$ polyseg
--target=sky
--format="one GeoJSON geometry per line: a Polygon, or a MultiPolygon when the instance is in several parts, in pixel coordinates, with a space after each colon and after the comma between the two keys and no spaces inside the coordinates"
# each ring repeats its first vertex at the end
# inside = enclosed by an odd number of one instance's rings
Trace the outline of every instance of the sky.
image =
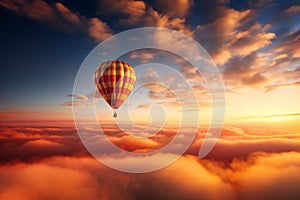
{"type": "MultiPolygon", "coordinates": [[[[75,76],[84,59],[95,46],[105,39],[113,35],[132,28],[152,26],[168,28],[179,31],[191,37],[202,45],[219,68],[226,88],[227,106],[226,115],[228,119],[261,117],[272,115],[288,115],[300,112],[298,101],[299,85],[299,22],[299,6],[296,1],[198,1],[154,2],[142,1],[122,1],[112,3],[108,1],[91,1],[85,4],[66,1],[37,1],[1,1],[0,5],[3,31],[1,33],[1,90],[2,94],[1,110],[7,120],[9,114],[14,118],[17,113],[30,114],[25,118],[44,119],[54,119],[58,115],[65,119],[72,119],[70,104],[75,76]],[[257,101],[251,101],[254,96],[257,101]],[[288,103],[281,104],[288,99],[288,103]]],[[[148,62],[167,63],[158,57],[159,52],[146,50],[142,53],[134,52],[129,52],[126,60],[135,67],[148,62]]],[[[152,70],[160,79],[164,78],[162,72],[152,70]]],[[[148,99],[144,98],[136,104],[141,104],[148,99]]],[[[170,67],[177,67],[169,62],[170,67]]],[[[172,57],[164,55],[164,58],[172,57]]],[[[186,67],[182,65],[179,69],[186,67]]]]}
{"type": "Polygon", "coordinates": [[[296,0],[287,1],[275,0],[172,0],[111,1],[105,0],[77,1],[63,0],[59,1],[45,0],[0,0],[0,55],[1,59],[0,84],[1,95],[0,110],[0,180],[0,199],[184,199],[299,199],[300,165],[300,2],[296,0]],[[173,51],[150,48],[139,49],[127,52],[117,58],[131,64],[136,72],[137,80],[135,89],[118,111],[118,118],[112,119],[113,111],[95,89],[90,76],[83,77],[88,83],[80,83],[82,70],[94,70],[102,59],[110,56],[106,52],[116,52],[121,49],[118,45],[133,42],[145,45],[159,45],[173,51]],[[139,38],[129,37],[118,43],[108,39],[119,37],[125,31],[146,27],[166,28],[180,32],[172,35],[157,31],[139,38]],[[210,90],[210,84],[215,80],[198,72],[207,67],[211,70],[217,69],[221,90],[210,90]],[[200,151],[209,144],[216,144],[203,159],[198,157],[200,151]],[[190,60],[178,54],[197,60],[199,51],[204,65],[194,66],[190,60]],[[203,49],[195,49],[188,37],[200,44],[203,49]],[[224,121],[213,122],[214,110],[220,118],[224,117],[224,121]],[[95,60],[91,59],[91,53],[104,53],[95,60]],[[108,47],[100,48],[104,41],[112,41],[108,47]],[[150,172],[136,174],[131,172],[135,170],[141,172],[147,168],[150,172]],[[212,99],[224,94],[224,99],[212,99]],[[210,127],[219,123],[217,130],[210,127]],[[93,123],[94,117],[100,125],[93,123]],[[158,169],[151,172],[151,166],[158,169]],[[111,144],[120,149],[112,148],[111,144]]]}

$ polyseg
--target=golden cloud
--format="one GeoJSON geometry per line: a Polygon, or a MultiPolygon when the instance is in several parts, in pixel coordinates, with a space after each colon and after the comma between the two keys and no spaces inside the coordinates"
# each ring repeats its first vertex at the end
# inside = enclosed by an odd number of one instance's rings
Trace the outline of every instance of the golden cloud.
{"type": "Polygon", "coordinates": [[[255,154],[244,160],[235,160],[230,163],[225,163],[208,160],[199,160],[193,156],[184,156],[168,167],[158,171],[150,173],[136,175],[123,173],[107,168],[94,159],[89,157],[54,157],[31,163],[14,163],[0,166],[1,189],[0,198],[16,199],[117,199],[164,199],[168,198],[177,199],[181,199],[185,198],[192,199],[273,199],[280,198],[297,199],[300,194],[297,186],[300,180],[300,153],[294,152],[288,153],[274,154],[255,154]]]}

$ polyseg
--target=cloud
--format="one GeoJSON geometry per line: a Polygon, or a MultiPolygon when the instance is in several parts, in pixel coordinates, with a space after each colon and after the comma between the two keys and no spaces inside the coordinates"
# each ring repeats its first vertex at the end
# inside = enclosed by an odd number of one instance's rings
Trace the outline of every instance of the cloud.
{"type": "Polygon", "coordinates": [[[244,9],[239,10],[229,7],[228,2],[222,1],[217,1],[213,2],[207,1],[199,4],[205,4],[205,8],[208,15],[204,24],[196,27],[195,34],[195,39],[200,42],[212,57],[223,72],[223,78],[228,87],[234,86],[238,88],[251,87],[259,88],[265,90],[270,90],[267,88],[277,88],[271,85],[284,85],[290,83],[299,81],[294,78],[287,77],[285,73],[280,73],[282,68],[289,67],[297,62],[298,54],[297,39],[299,34],[298,28],[294,26],[295,13],[287,14],[287,10],[294,10],[298,12],[296,8],[288,4],[281,7],[276,3],[271,3],[268,1],[257,1],[246,4],[244,9]],[[264,11],[274,9],[274,13],[267,22],[262,23],[260,20],[264,11]],[[280,27],[288,27],[283,31],[279,30],[280,27]]]}
{"type": "Polygon", "coordinates": [[[148,109],[152,107],[154,105],[150,104],[141,104],[136,107],[138,109],[148,109]]]}
{"type": "Polygon", "coordinates": [[[141,61],[141,63],[147,63],[153,59],[154,59],[154,56],[156,56],[152,53],[144,51],[145,52],[141,51],[138,51],[140,52],[134,52],[130,53],[130,58],[133,59],[137,59],[141,61]]]}
{"type": "MultiPolygon", "coordinates": [[[[1,179],[6,182],[5,186],[1,186],[1,191],[0,198],[19,199],[33,199],[38,198],[47,199],[86,199],[84,198],[95,199],[105,197],[99,194],[95,187],[98,188],[99,186],[91,174],[78,169],[73,169],[66,166],[58,166],[63,164],[63,160],[58,158],[51,161],[55,163],[52,167],[50,163],[24,164],[20,164],[9,166],[2,166],[0,169],[1,179]]],[[[82,164],[86,161],[82,158],[82,164]]],[[[71,162],[66,160],[67,164],[71,162]]]]}
{"type": "Polygon", "coordinates": [[[144,1],[137,1],[133,0],[123,1],[113,1],[105,0],[103,1],[98,1],[98,11],[99,15],[103,16],[107,16],[109,15],[117,17],[118,17],[119,24],[120,23],[124,25],[134,25],[140,22],[141,22],[146,11],[146,5],[144,1]]]}
{"type": "Polygon", "coordinates": [[[193,4],[193,1],[191,0],[169,0],[163,1],[155,0],[154,3],[155,8],[160,12],[164,14],[166,14],[173,17],[185,17],[188,13],[193,4]]]}
{"type": "Polygon", "coordinates": [[[54,157],[31,163],[14,163],[0,166],[0,176],[2,183],[0,197],[10,199],[54,199],[112,199],[116,198],[121,199],[164,199],[168,198],[177,199],[251,199],[274,199],[279,198],[298,199],[300,194],[297,187],[300,180],[300,173],[299,153],[295,152],[275,154],[255,154],[251,156],[246,160],[237,160],[226,164],[219,162],[208,160],[199,160],[193,156],[184,156],[168,167],[156,172],[135,175],[123,173],[107,168],[94,159],[89,157],[54,157]]]}
{"type": "Polygon", "coordinates": [[[286,10],[283,12],[286,12],[290,14],[299,13],[300,11],[300,5],[293,5],[286,10]]]}
{"type": "Polygon", "coordinates": [[[0,129],[0,152],[1,162],[8,162],[12,160],[21,160],[26,161],[34,159],[40,159],[46,157],[57,155],[87,155],[86,151],[76,133],[75,127],[63,126],[62,127],[56,126],[1,126],[0,129]]]}
{"type": "MultiPolygon", "coordinates": [[[[75,127],[71,126],[28,126],[24,127],[18,126],[13,127],[9,126],[2,126],[0,129],[0,155],[3,162],[16,159],[27,160],[52,156],[55,155],[86,155],[86,151],[77,136],[75,127]]],[[[212,151],[207,158],[218,160],[226,160],[230,161],[234,158],[247,158],[251,153],[259,151],[268,152],[280,152],[295,151],[299,150],[300,138],[297,133],[277,130],[273,130],[264,129],[260,132],[253,128],[243,128],[232,126],[225,126],[222,131],[221,137],[212,151]],[[239,151],[234,150],[239,148],[239,151]]],[[[111,124],[101,124],[102,129],[112,142],[118,146],[129,151],[142,152],[152,151],[161,147],[169,143],[176,134],[178,130],[172,123],[167,122],[162,128],[151,126],[138,126],[126,127],[122,126],[123,131],[115,125],[111,124]],[[133,137],[134,136],[150,137],[143,139],[133,137]]],[[[207,128],[203,127],[198,130],[197,137],[186,153],[188,154],[197,155],[207,131],[207,128]]],[[[92,134],[98,134],[97,126],[87,125],[82,131],[92,134]]],[[[272,117],[291,116],[299,116],[298,112],[289,114],[283,115],[262,116],[268,118],[272,117]]],[[[162,105],[174,107],[174,101],[164,101],[162,105]]],[[[190,134],[188,129],[186,129],[186,134],[190,134]]]]}
{"type": "Polygon", "coordinates": [[[62,104],[61,105],[61,106],[66,107],[70,107],[74,106],[79,107],[83,107],[90,106],[90,103],[86,102],[74,101],[75,102],[68,101],[70,102],[66,102],[62,104]]]}
{"type": "Polygon", "coordinates": [[[42,21],[51,21],[55,20],[56,16],[56,12],[54,8],[44,1],[40,0],[35,0],[31,1],[25,0],[4,0],[0,2],[0,5],[8,9],[23,15],[25,15],[31,18],[42,21]]]}
{"type": "Polygon", "coordinates": [[[164,92],[165,91],[170,90],[168,87],[159,83],[148,83],[143,86],[145,87],[156,93],[164,92]]]}
{"type": "Polygon", "coordinates": [[[112,33],[110,29],[106,23],[97,18],[92,18],[91,20],[90,18],[89,26],[88,30],[91,37],[95,39],[95,40],[99,42],[104,40],[109,37],[112,36],[112,33]]]}
{"type": "Polygon", "coordinates": [[[252,117],[250,116],[243,118],[239,118],[241,119],[256,118],[266,118],[281,117],[285,117],[296,116],[300,116],[300,113],[290,113],[288,114],[281,114],[271,115],[257,116],[254,117],[253,115],[252,117]]]}
{"type": "Polygon", "coordinates": [[[141,83],[146,83],[142,86],[144,87],[148,93],[148,98],[153,101],[136,106],[139,109],[145,109],[150,108],[158,103],[160,106],[164,106],[170,108],[174,108],[178,109],[185,105],[186,109],[188,106],[189,110],[198,111],[198,106],[203,107],[207,107],[211,106],[209,92],[206,87],[205,81],[195,67],[192,66],[186,62],[182,62],[182,58],[181,61],[178,61],[179,69],[184,78],[179,79],[175,76],[168,75],[160,76],[156,69],[152,68],[147,68],[138,78],[141,83]],[[190,109],[190,108],[194,106],[194,109],[190,109]]]}
{"type": "Polygon", "coordinates": [[[136,152],[150,152],[159,149],[163,144],[156,141],[150,138],[139,138],[128,135],[124,135],[126,136],[118,137],[109,137],[109,140],[119,147],[127,151],[136,152]]]}
{"type": "Polygon", "coordinates": [[[278,88],[283,87],[287,87],[300,86],[300,80],[299,82],[289,83],[278,84],[270,85],[265,87],[265,92],[269,92],[278,88]]]}
{"type": "Polygon", "coordinates": [[[224,64],[224,68],[222,73],[225,81],[228,84],[238,86],[242,85],[243,86],[252,86],[261,85],[261,84],[266,82],[268,78],[264,76],[261,72],[261,71],[263,67],[262,62],[263,64],[262,60],[257,53],[252,53],[244,57],[234,57],[230,59],[224,64]]]}
{"type": "Polygon", "coordinates": [[[56,3],[55,6],[57,10],[65,19],[74,24],[79,25],[82,23],[82,22],[79,16],[74,13],[69,9],[66,7],[61,3],[56,3]]]}
{"type": "MultiPolygon", "coordinates": [[[[223,140],[219,140],[217,144],[207,157],[212,158],[217,160],[221,160],[230,161],[234,159],[245,159],[254,152],[266,152],[270,153],[277,152],[287,152],[297,150],[299,150],[299,144],[300,146],[299,138],[284,139],[279,136],[279,138],[273,137],[275,138],[262,139],[264,138],[255,139],[257,138],[241,139],[236,139],[235,143],[225,139],[223,140]],[[234,149],[239,149],[238,151],[234,152],[234,149]]],[[[235,137],[231,137],[232,140],[235,137]]]]}
{"type": "Polygon", "coordinates": [[[298,159],[299,153],[293,152],[295,153],[273,154],[267,154],[257,155],[255,159],[255,164],[249,167],[247,171],[243,171],[237,174],[237,176],[241,175],[244,176],[237,179],[241,186],[241,192],[246,199],[280,199],[285,198],[292,199],[296,199],[300,197],[300,193],[296,189],[296,185],[300,182],[299,169],[299,164],[298,159]],[[253,177],[263,177],[261,178],[255,178],[253,177]]]}
{"type": "Polygon", "coordinates": [[[154,83],[158,81],[159,80],[159,76],[156,70],[152,68],[147,68],[145,72],[138,77],[138,79],[142,82],[148,83],[150,82],[154,82],[154,83]]]}
{"type": "Polygon", "coordinates": [[[53,5],[41,0],[26,1],[18,0],[13,0],[9,1],[5,0],[0,2],[0,6],[13,11],[17,13],[36,20],[41,21],[55,28],[57,28],[67,32],[72,32],[69,30],[73,30],[73,32],[86,33],[96,41],[99,42],[113,35],[109,26],[99,18],[88,18],[84,16],[74,12],[68,8],[63,4],[59,2],[54,4],[53,5]]]}
{"type": "Polygon", "coordinates": [[[248,3],[250,8],[263,8],[274,4],[274,0],[257,0],[249,2],[248,3]]]}
{"type": "Polygon", "coordinates": [[[140,175],[140,176],[121,173],[108,169],[92,158],[55,157],[44,161],[30,164],[22,163],[3,166],[0,167],[0,174],[1,180],[5,183],[1,188],[0,198],[14,198],[31,199],[35,198],[76,199],[111,199],[115,198],[122,199],[139,199],[142,197],[147,199],[160,198],[164,199],[168,197],[196,199],[201,198],[212,199],[216,198],[220,193],[224,197],[230,198],[233,194],[229,184],[224,183],[219,177],[212,175],[194,159],[190,157],[182,158],[174,165],[160,172],[149,174],[140,175]],[[216,192],[212,192],[209,188],[214,187],[216,192]],[[54,184],[56,189],[49,190],[54,184]],[[185,170],[185,175],[181,172],[185,170]],[[48,180],[45,182],[40,180],[48,180]]]}
{"type": "Polygon", "coordinates": [[[0,112],[0,117],[7,118],[13,117],[14,116],[18,116],[22,115],[22,116],[26,115],[30,115],[34,114],[32,115],[38,115],[42,113],[40,112],[32,112],[16,111],[11,111],[7,112],[0,112]]]}
{"type": "Polygon", "coordinates": [[[232,49],[234,55],[238,55],[245,56],[247,55],[271,44],[271,40],[275,38],[277,34],[268,32],[266,31],[270,28],[269,24],[262,27],[260,24],[256,22],[250,27],[246,27],[248,28],[244,31],[239,31],[236,40],[232,43],[230,48],[232,49]]]}
{"type": "Polygon", "coordinates": [[[221,66],[234,56],[246,56],[258,50],[271,44],[271,40],[275,38],[276,34],[267,32],[270,27],[269,25],[262,26],[257,22],[251,21],[254,15],[254,11],[250,10],[239,11],[232,9],[227,8],[226,10],[224,7],[224,15],[216,19],[212,22],[206,25],[198,26],[196,29],[196,38],[205,48],[210,54],[213,58],[215,62],[221,66]]]}
{"type": "MultiPolygon", "coordinates": [[[[281,42],[276,45],[275,48],[272,49],[271,52],[272,53],[277,56],[277,60],[279,55],[280,56],[281,56],[280,59],[288,59],[289,61],[293,61],[293,58],[299,59],[300,57],[300,53],[299,49],[300,45],[299,46],[300,34],[300,30],[298,30],[287,34],[281,38],[281,42]],[[284,57],[283,57],[280,55],[284,55],[284,57]]],[[[278,65],[278,61],[277,63],[272,63],[274,67],[275,66],[278,65]]]]}
{"type": "Polygon", "coordinates": [[[288,153],[274,154],[259,153],[253,154],[246,160],[236,160],[231,163],[227,169],[231,169],[224,171],[224,164],[220,165],[216,162],[203,162],[203,165],[209,170],[221,177],[225,181],[230,183],[234,191],[236,191],[235,199],[279,199],[283,198],[298,199],[299,193],[293,185],[299,183],[299,176],[294,176],[299,170],[299,163],[296,158],[300,156],[298,152],[290,152],[288,153]]]}
{"type": "Polygon", "coordinates": [[[81,94],[71,94],[67,96],[72,97],[76,99],[77,100],[88,100],[89,99],[87,95],[81,94]]]}
{"type": "Polygon", "coordinates": [[[123,10],[120,12],[125,12],[123,13],[129,16],[127,19],[122,19],[120,22],[124,24],[131,24],[131,25],[135,24],[140,21],[142,17],[145,13],[145,10],[146,6],[144,2],[145,1],[122,1],[127,3],[126,4],[125,8],[120,8],[123,10]]]}
{"type": "Polygon", "coordinates": [[[19,109],[13,108],[5,108],[7,109],[0,110],[0,121],[13,121],[25,119],[30,119],[38,117],[39,118],[45,116],[46,113],[38,111],[29,111],[28,109],[18,108],[19,109]]]}
{"type": "MultiPolygon", "coordinates": [[[[252,127],[245,127],[225,126],[222,130],[221,135],[213,149],[207,156],[208,159],[221,160],[229,162],[235,159],[245,159],[253,153],[256,152],[265,152],[269,153],[278,152],[282,152],[299,151],[300,139],[299,135],[296,131],[292,130],[276,130],[276,128],[262,128],[260,129],[252,127]]],[[[202,145],[204,136],[207,134],[207,129],[203,128],[199,130],[197,135],[191,147],[187,150],[186,154],[198,155],[199,150],[202,145]]],[[[287,115],[282,115],[283,116],[293,116],[297,117],[298,113],[287,115]]],[[[278,117],[277,116],[265,116],[268,117],[278,117]]],[[[278,115],[279,118],[281,115],[278,115]]]]}
{"type": "Polygon", "coordinates": [[[217,18],[212,22],[206,25],[197,26],[195,33],[195,37],[204,47],[213,58],[217,64],[223,64],[231,57],[230,46],[236,37],[237,30],[240,25],[252,14],[250,10],[239,11],[232,9],[222,7],[222,11],[223,15],[217,18]]]}
{"type": "MultiPolygon", "coordinates": [[[[234,91],[246,87],[253,87],[261,89],[268,92],[280,87],[298,86],[299,78],[297,71],[299,56],[299,27],[294,23],[298,16],[299,8],[291,2],[283,5],[275,2],[263,1],[257,1],[246,4],[244,9],[230,8],[229,1],[203,1],[197,6],[201,5],[198,12],[207,14],[203,24],[197,26],[193,33],[194,37],[208,52],[220,68],[227,87],[235,87],[234,91]],[[261,22],[261,17],[266,10],[274,9],[274,13],[270,15],[267,22],[261,22]]],[[[191,72],[189,76],[194,75],[191,72]]]]}
{"type": "Polygon", "coordinates": [[[149,98],[155,100],[169,100],[171,99],[175,101],[177,100],[176,98],[176,94],[170,88],[163,86],[159,84],[151,83],[153,84],[147,84],[145,87],[149,89],[150,89],[148,95],[149,98]]]}
{"type": "Polygon", "coordinates": [[[162,15],[160,14],[156,11],[150,8],[149,7],[148,15],[145,19],[145,25],[148,26],[153,26],[167,28],[178,31],[189,36],[193,36],[194,33],[189,26],[186,25],[186,19],[184,18],[173,18],[168,15],[162,15]]]}
{"type": "MultiPolygon", "coordinates": [[[[300,135],[295,131],[291,132],[274,128],[268,129],[260,129],[248,127],[225,126],[222,131],[221,137],[211,153],[204,159],[199,160],[197,153],[207,130],[203,127],[199,129],[193,145],[185,154],[171,165],[158,171],[144,174],[134,174],[122,173],[106,167],[87,153],[77,135],[74,127],[70,125],[54,126],[22,125],[18,126],[0,126],[0,155],[1,159],[0,170],[0,198],[42,199],[57,198],[55,199],[101,198],[112,199],[118,197],[122,199],[158,198],[216,199],[273,199],[277,197],[285,197],[289,199],[298,199],[300,194],[297,187],[300,180],[300,135]]],[[[101,126],[111,141],[124,149],[136,152],[149,152],[168,144],[175,135],[178,129],[176,125],[166,126],[153,136],[148,138],[139,140],[123,133],[111,123],[101,126]]],[[[83,130],[92,134],[98,134],[98,129],[91,125],[87,125],[83,130]]],[[[127,157],[129,163],[135,162],[134,158],[127,157]]],[[[130,133],[139,130],[130,127],[130,133]]],[[[170,154],[162,154],[162,159],[170,154]]],[[[144,128],[145,132],[153,130],[144,128]]],[[[113,156],[109,159],[120,159],[113,156]]],[[[185,129],[187,135],[189,130],[185,129]]]]}
{"type": "Polygon", "coordinates": [[[190,27],[186,25],[186,20],[185,16],[188,12],[193,3],[191,0],[181,0],[171,1],[173,3],[156,1],[154,7],[150,4],[143,1],[137,1],[133,0],[125,1],[113,1],[105,0],[98,2],[98,15],[104,17],[112,17],[117,20],[115,20],[115,25],[123,27],[143,27],[148,26],[159,27],[163,27],[172,29],[177,30],[191,36],[193,32],[190,27]],[[165,9],[168,8],[168,11],[165,9]]]}
{"type": "Polygon", "coordinates": [[[204,80],[199,71],[201,71],[201,69],[198,69],[192,65],[188,63],[181,63],[179,67],[180,71],[185,78],[190,82],[194,82],[198,84],[198,85],[203,84],[204,84],[204,80]]]}
{"type": "Polygon", "coordinates": [[[100,92],[93,92],[89,94],[72,94],[68,95],[68,97],[72,97],[73,100],[72,101],[68,101],[62,104],[61,105],[61,106],[66,107],[73,107],[71,106],[81,107],[92,106],[94,101],[95,102],[96,102],[104,98],[98,93],[100,92]]]}
{"type": "Polygon", "coordinates": [[[177,30],[184,33],[188,35],[192,35],[193,33],[191,29],[186,25],[186,18],[184,18],[192,4],[192,1],[188,0],[179,0],[174,1],[170,4],[167,2],[154,2],[157,7],[159,11],[155,10],[150,4],[147,4],[143,1],[137,1],[133,0],[125,1],[116,1],[112,2],[108,0],[99,2],[98,11],[98,15],[108,17],[106,16],[114,17],[119,25],[124,26],[134,27],[139,26],[150,26],[163,27],[172,29],[177,30]],[[166,7],[170,8],[168,12],[161,11],[161,9],[165,11],[166,7]]]}
{"type": "Polygon", "coordinates": [[[299,76],[300,72],[299,69],[300,61],[299,63],[300,53],[299,48],[300,30],[295,31],[286,34],[280,37],[280,42],[277,43],[265,53],[264,60],[266,68],[265,69],[265,74],[272,78],[269,82],[264,88],[266,92],[268,92],[281,87],[290,87],[299,86],[299,76]]]}
{"type": "Polygon", "coordinates": [[[273,9],[276,9],[273,15],[270,15],[269,20],[270,24],[274,27],[273,28],[279,35],[283,36],[292,32],[296,30],[299,30],[299,26],[296,24],[294,22],[300,19],[299,14],[300,13],[299,6],[293,2],[289,2],[285,4],[273,4],[273,9]]]}

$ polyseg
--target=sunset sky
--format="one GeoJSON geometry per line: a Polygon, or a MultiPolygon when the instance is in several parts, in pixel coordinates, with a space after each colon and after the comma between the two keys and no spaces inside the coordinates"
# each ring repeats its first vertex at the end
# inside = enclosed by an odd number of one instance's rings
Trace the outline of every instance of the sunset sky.
{"type": "MultiPolygon", "coordinates": [[[[15,0],[0,0],[0,53],[1,61],[0,144],[0,199],[184,199],[299,199],[300,171],[300,2],[296,0],[287,1],[275,0],[183,0],[125,1],[93,0],[89,1],[15,0]],[[116,121],[112,117],[113,112],[95,88],[87,87],[79,93],[74,93],[76,85],[76,75],[90,52],[103,41],[124,31],[143,27],[159,27],[178,31],[198,42],[207,53],[210,65],[217,67],[224,87],[225,105],[224,122],[220,137],[212,151],[203,159],[198,158],[199,151],[205,142],[205,137],[211,133],[209,128],[213,114],[212,92],[208,89],[206,77],[199,73],[193,65],[173,52],[147,48],[126,53],[118,58],[131,64],[136,71],[137,81],[135,90],[120,109],[116,121]],[[174,157],[188,141],[194,129],[191,123],[199,120],[192,143],[174,163],[158,171],[142,174],[125,173],[109,168],[106,163],[98,162],[86,148],[86,141],[93,147],[109,148],[108,141],[125,151],[138,154],[153,152],[169,145],[173,150],[159,154],[160,161],[174,157]],[[90,109],[94,109],[107,141],[98,135],[99,129],[90,120],[90,109]],[[74,110],[81,113],[77,129],[73,121],[72,98],[74,110]],[[178,132],[182,133],[180,141],[172,142],[178,132]],[[186,121],[182,122],[182,115],[186,116],[186,121]]],[[[171,37],[154,34],[151,42],[193,55],[193,48],[185,43],[175,46],[171,37]]],[[[125,163],[127,170],[137,166],[148,168],[130,154],[127,160],[112,150],[105,155],[108,163],[125,163]]],[[[144,156],[145,162],[151,158],[144,156]]]]}

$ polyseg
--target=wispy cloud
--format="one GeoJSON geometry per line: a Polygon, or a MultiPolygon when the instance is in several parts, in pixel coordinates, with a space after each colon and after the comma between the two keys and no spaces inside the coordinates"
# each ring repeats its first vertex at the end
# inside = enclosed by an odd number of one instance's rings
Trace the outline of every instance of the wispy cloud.
{"type": "Polygon", "coordinates": [[[98,14],[101,16],[111,16],[115,15],[120,16],[120,15],[122,16],[118,18],[118,23],[125,25],[135,25],[140,23],[143,19],[143,17],[146,12],[146,3],[143,1],[127,0],[129,1],[116,1],[104,0],[102,1],[98,1],[98,14]]]}
{"type": "Polygon", "coordinates": [[[102,21],[98,18],[92,18],[91,20],[90,18],[89,24],[88,31],[91,37],[95,39],[97,42],[102,41],[111,36],[112,36],[112,34],[111,30],[107,24],[108,23],[106,23],[102,21]]]}
{"type": "Polygon", "coordinates": [[[141,51],[138,51],[136,52],[137,51],[130,53],[130,58],[133,59],[137,59],[141,61],[141,63],[147,63],[153,59],[154,59],[155,56],[154,53],[143,51],[145,52],[141,51]]]}
{"type": "Polygon", "coordinates": [[[72,101],[68,101],[62,104],[60,105],[64,107],[69,107],[74,106],[81,107],[92,106],[94,102],[96,102],[104,98],[98,93],[100,92],[93,92],[89,94],[71,94],[67,95],[67,96],[72,98],[73,100],[72,101]]]}
{"type": "Polygon", "coordinates": [[[295,82],[293,83],[286,83],[278,84],[270,85],[265,87],[265,92],[269,92],[278,88],[283,87],[289,87],[296,86],[300,86],[300,82],[295,82]]]}
{"type": "Polygon", "coordinates": [[[256,116],[250,116],[239,118],[235,119],[237,120],[246,119],[253,119],[266,118],[281,117],[295,117],[300,116],[300,113],[289,113],[287,114],[276,114],[272,115],[256,116]]]}

